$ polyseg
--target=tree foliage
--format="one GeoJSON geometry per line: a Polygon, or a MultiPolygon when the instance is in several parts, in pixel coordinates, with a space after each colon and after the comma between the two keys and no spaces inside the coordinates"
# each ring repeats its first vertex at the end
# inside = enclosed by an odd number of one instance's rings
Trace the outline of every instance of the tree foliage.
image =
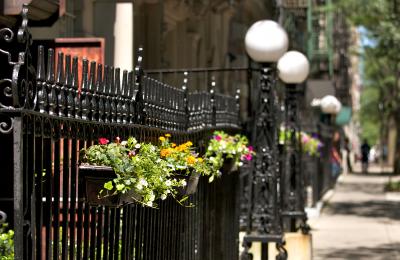
{"type": "Polygon", "coordinates": [[[390,117],[398,120],[400,108],[400,94],[398,81],[399,75],[398,71],[400,58],[400,24],[397,17],[398,15],[393,1],[385,0],[341,0],[338,5],[340,9],[346,16],[353,25],[362,27],[366,29],[366,37],[373,43],[369,46],[365,46],[362,52],[364,64],[364,75],[363,90],[361,100],[361,112],[359,116],[363,130],[363,136],[373,141],[377,140],[380,130],[382,120],[388,121],[390,117]]]}
{"type": "Polygon", "coordinates": [[[400,88],[399,84],[400,42],[400,6],[397,6],[397,0],[339,0],[339,8],[355,26],[361,26],[367,30],[367,36],[374,44],[364,48],[363,54],[364,62],[364,90],[362,94],[360,121],[364,132],[364,136],[375,140],[382,130],[380,122],[388,122],[391,118],[396,123],[397,137],[396,141],[394,173],[400,174],[400,140],[399,136],[400,132],[400,88]]]}

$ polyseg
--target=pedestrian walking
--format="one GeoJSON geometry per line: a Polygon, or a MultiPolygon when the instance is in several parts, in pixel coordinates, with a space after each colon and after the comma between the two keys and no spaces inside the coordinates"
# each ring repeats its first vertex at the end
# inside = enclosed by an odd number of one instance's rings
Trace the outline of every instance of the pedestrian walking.
{"type": "Polygon", "coordinates": [[[365,138],[361,146],[361,155],[362,169],[362,173],[367,175],[368,171],[369,155],[371,147],[370,149],[370,147],[367,140],[365,138]]]}

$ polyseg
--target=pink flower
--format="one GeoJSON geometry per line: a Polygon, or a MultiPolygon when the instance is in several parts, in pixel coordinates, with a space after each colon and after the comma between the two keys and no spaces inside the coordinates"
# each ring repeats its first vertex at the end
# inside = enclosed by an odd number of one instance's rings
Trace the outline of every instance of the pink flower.
{"type": "Polygon", "coordinates": [[[249,152],[249,154],[247,154],[244,156],[247,161],[251,161],[252,160],[252,156],[249,152]]]}
{"type": "Polygon", "coordinates": [[[129,151],[128,156],[131,157],[135,156],[135,151],[131,150],[133,151],[129,151]]]}
{"type": "Polygon", "coordinates": [[[310,139],[308,135],[303,135],[302,138],[302,143],[307,143],[310,139]]]}
{"type": "Polygon", "coordinates": [[[218,135],[214,136],[214,139],[218,141],[221,141],[222,139],[222,137],[218,135]]]}
{"type": "Polygon", "coordinates": [[[248,150],[251,152],[254,151],[254,147],[252,146],[248,146],[248,150]]]}
{"type": "Polygon", "coordinates": [[[119,138],[121,137],[116,137],[115,140],[116,143],[119,144],[121,139],[119,138]]]}
{"type": "Polygon", "coordinates": [[[99,138],[99,142],[101,145],[105,145],[109,143],[109,140],[105,138],[99,138]]]}

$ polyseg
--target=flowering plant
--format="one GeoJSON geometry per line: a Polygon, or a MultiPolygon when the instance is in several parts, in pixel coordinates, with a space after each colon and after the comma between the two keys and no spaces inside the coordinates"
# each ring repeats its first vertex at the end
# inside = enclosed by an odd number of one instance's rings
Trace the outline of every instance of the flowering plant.
{"type": "Polygon", "coordinates": [[[109,166],[112,167],[117,177],[111,181],[104,184],[104,188],[100,192],[99,196],[111,196],[119,193],[126,194],[132,190],[141,198],[133,197],[131,198],[146,206],[152,207],[156,206],[155,201],[159,199],[165,200],[169,194],[175,197],[177,193],[177,188],[186,186],[186,181],[173,178],[173,170],[169,165],[167,161],[161,158],[159,147],[149,143],[138,143],[136,139],[131,137],[126,141],[122,141],[117,137],[115,142],[111,143],[106,138],[99,138],[99,145],[94,145],[82,151],[82,160],[87,163],[93,165],[109,166]]]}
{"type": "Polygon", "coordinates": [[[14,231],[9,229],[8,231],[8,224],[4,223],[0,225],[0,259],[3,260],[10,260],[14,259],[14,231]]]}
{"type": "Polygon", "coordinates": [[[192,146],[193,144],[191,141],[178,145],[170,141],[171,134],[167,134],[159,137],[160,145],[160,156],[163,160],[167,162],[167,166],[173,171],[182,173],[186,175],[190,174],[193,170],[199,174],[204,175],[211,175],[211,170],[206,161],[195,152],[192,146]]]}
{"type": "Polygon", "coordinates": [[[235,165],[239,167],[243,165],[243,161],[251,161],[255,153],[253,147],[248,145],[248,141],[247,137],[238,134],[234,136],[229,135],[222,131],[215,131],[211,140],[210,140],[205,154],[205,158],[212,169],[210,179],[209,177],[209,182],[213,182],[214,178],[220,176],[221,174],[220,170],[224,163],[225,159],[233,159],[235,165]]]}
{"type": "MultiPolygon", "coordinates": [[[[296,140],[300,140],[303,153],[305,153],[312,156],[320,156],[320,149],[323,145],[321,141],[317,138],[310,135],[302,131],[300,131],[300,137],[298,131],[296,134],[296,140]]],[[[286,140],[290,139],[292,135],[292,132],[284,128],[281,128],[279,136],[279,142],[280,144],[284,144],[286,140]]]]}

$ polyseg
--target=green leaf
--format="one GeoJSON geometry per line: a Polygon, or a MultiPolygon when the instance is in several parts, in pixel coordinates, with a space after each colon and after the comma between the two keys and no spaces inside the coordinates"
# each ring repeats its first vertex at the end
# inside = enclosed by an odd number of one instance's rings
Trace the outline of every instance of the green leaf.
{"type": "Polygon", "coordinates": [[[117,184],[116,187],[118,191],[120,191],[124,189],[125,187],[125,185],[123,184],[117,184]]]}
{"type": "Polygon", "coordinates": [[[104,184],[104,188],[111,191],[113,189],[113,185],[112,181],[110,181],[104,184]]]}

